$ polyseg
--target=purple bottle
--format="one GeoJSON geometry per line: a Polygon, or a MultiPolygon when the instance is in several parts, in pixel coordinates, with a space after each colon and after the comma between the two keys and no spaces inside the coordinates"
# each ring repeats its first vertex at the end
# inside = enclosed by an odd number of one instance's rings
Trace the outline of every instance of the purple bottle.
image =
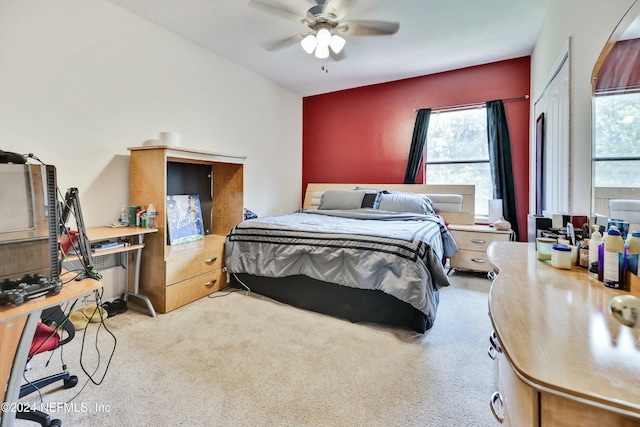
{"type": "Polygon", "coordinates": [[[603,281],[604,267],[604,242],[598,245],[598,280],[602,282],[603,281]]]}

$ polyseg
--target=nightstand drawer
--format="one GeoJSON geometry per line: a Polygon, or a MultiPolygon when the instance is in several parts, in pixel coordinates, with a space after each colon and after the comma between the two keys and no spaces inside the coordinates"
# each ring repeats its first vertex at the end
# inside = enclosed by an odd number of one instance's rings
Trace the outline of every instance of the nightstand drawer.
{"type": "Polygon", "coordinates": [[[485,252],[490,243],[494,241],[509,241],[510,235],[506,233],[497,233],[479,232],[469,231],[451,230],[451,233],[460,250],[480,251],[485,252]]]}
{"type": "Polygon", "coordinates": [[[488,260],[486,252],[465,250],[461,250],[451,257],[451,266],[456,268],[490,272],[494,270],[488,260]]]}
{"type": "Polygon", "coordinates": [[[482,233],[463,231],[452,230],[451,232],[460,250],[484,251],[486,252],[487,247],[492,241],[492,235],[486,233],[482,233]]]}

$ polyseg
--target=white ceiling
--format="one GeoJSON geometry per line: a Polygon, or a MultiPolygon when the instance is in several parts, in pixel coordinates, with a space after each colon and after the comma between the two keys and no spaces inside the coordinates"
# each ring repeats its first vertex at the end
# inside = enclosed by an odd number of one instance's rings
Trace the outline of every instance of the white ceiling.
{"type": "MultiPolygon", "coordinates": [[[[307,96],[412,77],[530,55],[542,25],[550,0],[351,0],[348,10],[343,20],[386,20],[400,23],[400,30],[392,36],[346,36],[345,60],[326,62],[305,53],[297,43],[276,52],[265,51],[264,45],[308,30],[305,24],[274,15],[249,6],[249,0],[108,0],[237,64],[303,96],[307,96]],[[329,67],[326,74],[321,68],[325,64],[329,67]]],[[[272,4],[278,4],[297,11],[302,17],[310,7],[317,3],[312,0],[273,0],[272,4]]]]}

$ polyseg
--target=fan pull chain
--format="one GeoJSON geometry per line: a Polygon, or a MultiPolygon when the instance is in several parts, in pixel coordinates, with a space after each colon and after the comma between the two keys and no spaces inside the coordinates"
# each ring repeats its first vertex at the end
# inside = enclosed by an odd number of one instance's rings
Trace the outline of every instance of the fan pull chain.
{"type": "Polygon", "coordinates": [[[325,60],[323,60],[323,63],[321,67],[322,68],[320,69],[326,73],[330,72],[329,71],[328,62],[325,58],[325,60]]]}

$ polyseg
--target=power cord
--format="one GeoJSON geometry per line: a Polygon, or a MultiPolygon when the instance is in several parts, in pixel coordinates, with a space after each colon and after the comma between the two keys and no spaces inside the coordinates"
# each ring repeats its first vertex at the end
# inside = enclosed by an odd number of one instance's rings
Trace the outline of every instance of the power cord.
{"type": "Polygon", "coordinates": [[[208,295],[206,296],[211,299],[217,298],[220,298],[228,295],[235,292],[242,291],[241,289],[237,289],[231,288],[226,293],[222,294],[218,294],[219,291],[208,295]]]}
{"type": "Polygon", "coordinates": [[[245,295],[248,295],[251,291],[250,287],[243,282],[243,281],[239,279],[236,273],[232,273],[232,274],[238,282],[239,283],[247,289],[247,294],[245,295]]]}
{"type": "MultiPolygon", "coordinates": [[[[225,294],[215,295],[215,293],[208,295],[208,298],[218,298],[223,297],[235,292],[240,292],[244,291],[243,289],[231,288],[225,294]]],[[[250,287],[240,280],[236,274],[232,272],[232,274],[238,282],[239,283],[245,288],[246,288],[246,292],[245,296],[248,296],[251,291],[250,287]]]]}
{"type": "Polygon", "coordinates": [[[93,373],[89,374],[83,363],[84,345],[86,337],[87,328],[85,328],[83,335],[83,339],[80,356],[80,364],[83,371],[89,378],[90,381],[95,385],[100,385],[106,376],[110,366],[117,344],[117,340],[115,336],[104,323],[103,310],[100,309],[102,305],[102,293],[95,289],[94,294],[96,298],[96,307],[91,316],[90,319],[98,313],[100,320],[100,324],[96,333],[95,343],[95,347],[98,354],[98,363],[93,373]],[[98,381],[94,380],[93,376],[99,370],[101,356],[100,355],[100,350],[98,344],[99,332],[101,328],[104,328],[113,339],[113,348],[107,362],[107,365],[102,376],[98,381]]]}
{"type": "Polygon", "coordinates": [[[80,365],[83,372],[87,375],[87,379],[79,391],[71,398],[66,402],[69,403],[73,401],[83,392],[87,385],[91,382],[95,385],[100,385],[103,381],[108,371],[117,346],[117,340],[114,334],[109,329],[104,322],[103,311],[98,308],[102,306],[101,301],[102,293],[95,289],[94,293],[96,300],[96,308],[89,318],[92,318],[97,312],[100,318],[100,324],[96,332],[95,345],[96,353],[97,351],[98,362],[92,373],[89,373],[83,362],[83,358],[86,340],[86,335],[89,324],[85,327],[82,340],[80,355],[80,365]],[[98,372],[100,366],[100,362],[102,358],[98,344],[99,334],[101,328],[104,328],[113,339],[113,347],[109,356],[105,370],[100,379],[96,381],[93,376],[98,372]]]}

